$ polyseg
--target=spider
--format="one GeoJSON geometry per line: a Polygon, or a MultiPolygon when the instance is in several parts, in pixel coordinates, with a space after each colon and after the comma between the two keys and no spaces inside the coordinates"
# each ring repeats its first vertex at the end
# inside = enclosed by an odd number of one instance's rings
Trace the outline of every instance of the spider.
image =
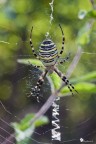
{"type": "MultiPolygon", "coordinates": [[[[30,35],[30,45],[32,49],[32,51],[35,57],[40,60],[43,64],[45,68],[45,69],[44,73],[43,71],[37,82],[36,86],[33,88],[32,89],[31,95],[33,95],[35,92],[37,96],[38,99],[39,97],[39,95],[41,87],[44,81],[44,77],[45,79],[46,75],[49,71],[49,73],[52,73],[54,70],[57,74],[67,86],[69,90],[72,94],[73,95],[74,95],[73,92],[74,89],[77,92],[74,87],[69,81],[64,74],[61,73],[56,66],[59,62],[61,64],[65,62],[69,59],[69,56],[68,56],[64,59],[60,61],[60,57],[62,54],[64,50],[64,45],[65,39],[63,30],[60,24],[59,23],[60,30],[61,28],[62,38],[62,47],[60,52],[58,55],[58,51],[55,44],[50,38],[46,37],[46,38],[41,44],[39,48],[39,54],[37,55],[34,48],[32,41],[32,33],[33,27],[32,27],[30,35]]],[[[35,67],[37,67],[36,65],[35,67]]]]}

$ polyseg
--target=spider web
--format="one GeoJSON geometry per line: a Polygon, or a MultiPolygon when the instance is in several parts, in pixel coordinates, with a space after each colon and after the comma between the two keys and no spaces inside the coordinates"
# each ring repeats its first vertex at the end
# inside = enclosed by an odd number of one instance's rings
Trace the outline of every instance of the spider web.
{"type": "MultiPolygon", "coordinates": [[[[30,143],[39,144],[68,143],[68,144],[91,143],[95,144],[96,142],[96,115],[95,111],[96,107],[96,99],[93,94],[90,100],[90,102],[79,97],[70,97],[72,96],[67,97],[67,96],[62,98],[59,102],[60,108],[59,114],[61,132],[62,138],[60,142],[52,142],[51,137],[51,129],[52,131],[51,123],[47,126],[43,126],[35,130],[34,134],[30,139],[30,143]],[[72,117],[71,119],[70,115],[77,116],[74,114],[77,105],[84,107],[84,113],[81,113],[80,109],[78,110],[77,117],[72,117]],[[93,104],[92,106],[93,102],[94,100],[94,106],[93,104]],[[80,118],[82,119],[78,119],[78,117],[80,118]],[[89,109],[90,106],[90,111],[89,109]]],[[[10,124],[10,122],[16,121],[20,121],[24,116],[27,113],[31,113],[33,108],[34,112],[38,111],[43,104],[46,100],[47,99],[41,98],[41,101],[37,106],[33,103],[37,103],[36,99],[27,98],[27,102],[24,103],[24,100],[22,101],[23,98],[26,102],[26,93],[27,95],[26,86],[26,79],[28,83],[29,74],[31,69],[32,81],[36,81],[41,72],[39,70],[25,66],[20,65],[17,67],[17,71],[16,75],[12,75],[12,72],[9,76],[12,81],[14,85],[13,86],[9,86],[9,92],[12,87],[13,87],[13,92],[11,97],[8,101],[0,102],[0,143],[1,143],[5,144],[5,140],[7,144],[8,143],[12,144],[16,143],[14,137],[10,141],[10,138],[14,133],[12,128],[10,124]],[[22,86],[22,92],[21,92],[17,89],[22,86]],[[17,74],[18,79],[14,78],[17,74]],[[18,90],[18,92],[16,96],[15,93],[17,90],[18,90]],[[19,103],[23,103],[23,105],[21,105],[19,103]],[[18,104],[21,106],[19,107],[18,108],[18,104]]],[[[81,59],[84,59],[84,64],[87,66],[93,66],[93,70],[95,70],[95,68],[96,64],[91,61],[91,57],[96,57],[96,53],[88,50],[82,52],[82,56],[81,59]],[[88,57],[88,59],[86,59],[86,54],[88,57]]],[[[42,90],[44,89],[45,93],[47,92],[50,87],[50,83],[49,85],[47,78],[44,84],[44,88],[42,90]]],[[[52,119],[51,114],[51,107],[47,113],[47,114],[50,119],[52,119]]],[[[6,44],[7,45],[12,45],[11,43],[4,41],[2,42],[6,44]]],[[[81,62],[79,62],[77,68],[75,69],[78,69],[81,64],[81,62]]],[[[61,65],[63,66],[66,71],[66,66],[61,65]]],[[[20,57],[24,57],[22,53],[20,57]]],[[[30,83],[27,85],[32,87],[30,83]]],[[[8,76],[8,72],[4,72],[7,74],[8,76]]],[[[24,42],[24,44],[26,43],[28,42],[24,42]]],[[[50,94],[51,93],[47,94],[50,95],[50,94]]],[[[28,56],[29,58],[29,53],[28,56]]],[[[24,56],[26,57],[27,55],[24,56]]],[[[70,60],[68,63],[69,64],[70,60]]]]}
{"type": "MultiPolygon", "coordinates": [[[[90,109],[90,112],[78,122],[76,121],[73,122],[74,126],[72,127],[70,126],[72,122],[71,123],[70,116],[68,119],[68,114],[73,113],[74,113],[74,108],[73,110],[74,105],[80,103],[78,102],[84,103],[81,105],[88,105],[86,101],[85,102],[79,99],[80,98],[69,97],[65,97],[64,99],[63,97],[60,103],[60,111],[62,114],[60,114],[59,118],[61,122],[61,132],[62,136],[66,136],[63,138],[62,137],[61,143],[80,143],[85,141],[93,143],[95,143],[95,141],[92,136],[95,135],[96,135],[96,129],[94,130],[95,123],[96,119],[96,114],[93,109],[90,109]],[[73,106],[68,106],[69,102],[70,103],[70,101],[73,106]],[[64,105],[63,103],[64,100],[64,105]],[[63,113],[62,112],[63,109],[63,113]],[[64,138],[66,137],[66,139],[64,138]],[[68,140],[67,138],[68,136],[68,140]]],[[[1,122],[0,131],[1,131],[0,135],[1,143],[5,141],[5,140],[10,143],[15,143],[13,142],[12,142],[5,137],[7,137],[12,134],[12,130],[13,131],[8,121],[21,121],[19,120],[24,116],[21,116],[17,111],[15,116],[13,113],[10,108],[10,111],[7,105],[9,104],[5,103],[1,103],[1,109],[0,111],[6,112],[6,117],[4,118],[0,117],[0,124],[1,122]],[[18,117],[19,114],[20,116],[20,119],[19,116],[18,117]],[[9,120],[6,120],[7,119],[9,120]]],[[[45,142],[41,140],[41,142],[40,141],[41,137],[46,136],[44,137],[48,137],[48,135],[51,135],[51,130],[52,130],[51,126],[49,130],[47,127],[47,131],[45,128],[41,127],[41,131],[39,132],[34,131],[34,137],[36,138],[30,138],[30,139],[33,143],[45,143],[43,144],[49,143],[51,144],[51,138],[49,142],[47,141],[49,140],[45,140],[45,142]]],[[[83,56],[88,55],[89,55],[89,60],[91,56],[96,55],[95,53],[93,53],[86,51],[88,52],[83,52],[83,56]]],[[[19,109],[20,113],[23,113],[24,113],[26,108],[24,105],[24,107],[19,109]]],[[[37,71],[32,69],[33,75],[34,78],[36,76],[36,72],[39,74],[37,75],[41,74],[37,71]]],[[[96,64],[92,64],[94,63],[86,61],[85,64],[92,65],[94,66],[96,64]]],[[[17,78],[19,79],[18,83],[20,83],[20,81],[25,79],[27,77],[22,77],[24,78],[17,78]]],[[[32,108],[31,106],[30,106],[29,105],[30,113],[32,108]]],[[[19,75],[21,75],[20,69],[19,71],[19,75]]],[[[24,67],[20,66],[21,69],[24,69],[22,68],[24,67]]],[[[80,112],[79,115],[79,117],[80,113],[82,118],[82,114],[80,112]]],[[[87,109],[87,107],[85,110],[86,113],[87,109]]],[[[94,101],[94,96],[91,100],[93,99],[94,101]]],[[[95,110],[95,105],[93,107],[95,110]]],[[[39,109],[41,106],[40,104],[39,109]]],[[[25,96],[26,98],[26,93],[25,96]]],[[[91,102],[89,105],[90,106],[91,102]]],[[[22,98],[24,98],[23,96],[22,98]]],[[[18,101],[18,98],[17,99],[18,101]]],[[[29,113],[29,110],[28,111],[29,113]]]]}

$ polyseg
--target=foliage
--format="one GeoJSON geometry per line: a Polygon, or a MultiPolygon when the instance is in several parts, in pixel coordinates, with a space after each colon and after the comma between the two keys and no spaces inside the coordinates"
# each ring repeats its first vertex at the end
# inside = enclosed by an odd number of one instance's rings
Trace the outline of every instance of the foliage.
{"type": "Polygon", "coordinates": [[[33,133],[34,133],[34,129],[40,126],[48,123],[48,119],[44,116],[39,119],[32,124],[34,125],[30,125],[30,123],[32,120],[33,117],[34,119],[34,114],[27,114],[25,118],[22,119],[20,123],[15,122],[11,124],[15,131],[15,135],[17,143],[18,144],[22,144],[26,142],[27,144],[30,140],[30,138],[33,133]]]}

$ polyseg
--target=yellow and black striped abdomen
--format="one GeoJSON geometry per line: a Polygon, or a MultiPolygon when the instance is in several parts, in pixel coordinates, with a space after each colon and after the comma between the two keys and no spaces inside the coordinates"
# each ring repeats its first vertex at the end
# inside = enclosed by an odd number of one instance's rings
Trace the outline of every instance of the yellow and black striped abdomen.
{"type": "Polygon", "coordinates": [[[39,55],[40,59],[45,66],[51,66],[55,64],[57,60],[58,56],[58,52],[56,46],[53,42],[53,41],[49,39],[45,39],[41,44],[40,48],[39,49],[39,55]]]}

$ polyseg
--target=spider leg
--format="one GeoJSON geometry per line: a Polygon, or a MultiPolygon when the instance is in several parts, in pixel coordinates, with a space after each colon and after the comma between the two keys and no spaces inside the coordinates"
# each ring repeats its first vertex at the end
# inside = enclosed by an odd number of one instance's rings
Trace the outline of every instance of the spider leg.
{"type": "Polygon", "coordinates": [[[44,79],[46,75],[48,72],[48,70],[46,68],[45,70],[41,75],[39,78],[39,80],[37,82],[36,86],[33,88],[32,89],[31,95],[34,95],[34,93],[37,97],[38,103],[39,101],[39,93],[42,85],[44,81],[44,79]]]}
{"type": "Polygon", "coordinates": [[[60,30],[61,28],[62,36],[62,47],[58,57],[59,58],[62,54],[64,50],[64,42],[65,40],[64,33],[60,24],[59,23],[60,30]]]}
{"type": "Polygon", "coordinates": [[[69,81],[66,77],[66,76],[63,75],[57,68],[56,66],[54,69],[54,70],[58,75],[64,82],[65,83],[72,94],[73,96],[74,94],[73,95],[73,90],[74,90],[78,93],[75,89],[74,87],[69,81]]]}
{"type": "Polygon", "coordinates": [[[35,53],[34,47],[32,41],[32,33],[33,27],[32,27],[30,35],[30,45],[33,53],[35,57],[39,59],[38,55],[35,53]]]}
{"type": "Polygon", "coordinates": [[[63,63],[68,61],[70,56],[70,52],[69,55],[65,58],[59,61],[60,64],[64,64],[63,63]]]}

